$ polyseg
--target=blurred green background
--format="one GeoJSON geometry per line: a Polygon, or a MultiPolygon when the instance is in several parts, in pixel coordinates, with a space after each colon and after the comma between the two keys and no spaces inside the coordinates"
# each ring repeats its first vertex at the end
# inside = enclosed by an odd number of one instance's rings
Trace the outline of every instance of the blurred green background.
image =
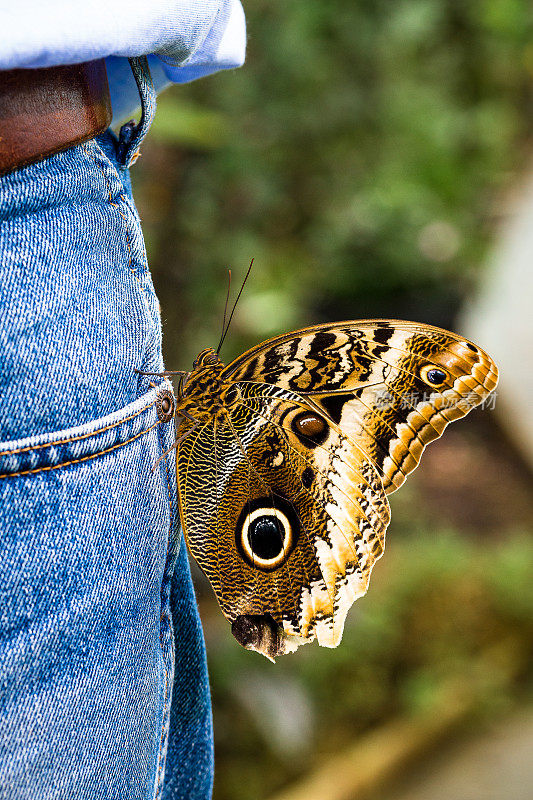
{"type": "MultiPolygon", "coordinates": [[[[312,323],[377,316],[413,319],[453,328],[458,311],[483,283],[485,265],[508,200],[530,160],[533,123],[533,25],[531,5],[525,0],[482,0],[473,4],[448,0],[321,0],[305,3],[258,2],[246,6],[249,41],[245,67],[167,91],[160,99],[156,119],[133,175],[154,280],[161,302],[167,367],[186,370],[199,350],[218,343],[229,266],[237,285],[253,256],[254,268],[222,354],[226,360],[268,336],[312,323]]],[[[386,557],[377,565],[368,595],[352,608],[343,642],[335,652],[310,646],[273,664],[238,647],[199,572],[194,572],[206,634],[213,691],[217,763],[216,800],[260,800],[307,778],[338,753],[393,719],[423,720],[442,713],[446,691],[455,686],[464,704],[457,720],[478,727],[531,698],[531,656],[533,649],[533,555],[530,475],[489,411],[476,411],[428,449],[420,468],[393,499],[386,557]]]]}

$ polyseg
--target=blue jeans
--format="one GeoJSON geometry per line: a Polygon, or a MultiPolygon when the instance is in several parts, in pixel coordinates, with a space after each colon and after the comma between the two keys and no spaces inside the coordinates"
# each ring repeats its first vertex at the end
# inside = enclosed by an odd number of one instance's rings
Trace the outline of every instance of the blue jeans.
{"type": "Polygon", "coordinates": [[[0,537],[2,575],[0,586],[0,799],[37,800],[52,798],[143,800],[150,798],[200,800],[210,797],[212,778],[212,724],[204,645],[184,546],[179,529],[173,454],[153,465],[174,440],[174,423],[162,421],[156,400],[167,384],[136,374],[134,370],[162,370],[159,308],[149,273],[139,219],[132,200],[128,171],[117,158],[116,139],[109,134],[0,178],[0,537]]]}

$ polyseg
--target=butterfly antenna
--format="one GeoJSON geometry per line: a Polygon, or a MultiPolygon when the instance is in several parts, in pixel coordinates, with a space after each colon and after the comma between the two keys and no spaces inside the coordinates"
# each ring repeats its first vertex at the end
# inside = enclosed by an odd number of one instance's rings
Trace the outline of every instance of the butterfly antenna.
{"type": "Polygon", "coordinates": [[[228,285],[226,299],[224,309],[222,328],[221,337],[216,351],[218,356],[218,354],[222,345],[224,335],[226,320],[227,309],[228,305],[230,292],[231,282],[231,269],[228,269],[228,285]]]}
{"type": "Polygon", "coordinates": [[[238,294],[232,309],[228,322],[222,335],[221,340],[217,349],[217,355],[218,355],[230,326],[237,304],[240,298],[252,268],[254,261],[253,257],[248,269],[238,294]]]}

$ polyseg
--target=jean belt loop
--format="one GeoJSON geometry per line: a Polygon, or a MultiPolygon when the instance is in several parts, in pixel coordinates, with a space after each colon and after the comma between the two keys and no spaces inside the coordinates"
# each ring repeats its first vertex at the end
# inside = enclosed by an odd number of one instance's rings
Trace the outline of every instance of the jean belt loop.
{"type": "Polygon", "coordinates": [[[156,109],[156,94],[146,55],[128,59],[137,85],[141,101],[142,114],[138,125],[133,120],[122,126],[120,130],[118,146],[118,155],[121,162],[125,167],[131,167],[139,155],[139,148],[153,120],[156,109]]]}

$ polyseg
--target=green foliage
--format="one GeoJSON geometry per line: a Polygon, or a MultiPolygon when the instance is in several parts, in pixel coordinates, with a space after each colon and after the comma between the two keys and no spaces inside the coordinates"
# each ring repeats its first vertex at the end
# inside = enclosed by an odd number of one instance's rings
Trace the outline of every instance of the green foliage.
{"type": "Polygon", "coordinates": [[[149,255],[168,325],[165,342],[172,366],[184,366],[197,350],[217,340],[228,265],[240,277],[255,256],[255,273],[244,298],[228,348],[234,352],[253,341],[293,325],[360,316],[405,316],[448,325],[459,303],[473,285],[498,213],[498,193],[521,162],[520,146],[530,132],[531,80],[533,61],[531,5],[523,0],[489,0],[474,4],[442,0],[292,3],[270,0],[247,7],[249,43],[245,68],[172,89],[162,100],[152,138],[135,173],[149,244],[149,255]],[[155,192],[152,183],[165,185],[165,191],[155,192]]]}
{"type": "MultiPolygon", "coordinates": [[[[448,0],[317,0],[308,4],[261,0],[247,4],[248,50],[245,68],[172,89],[161,100],[156,122],[133,174],[155,284],[161,300],[167,366],[185,369],[200,349],[218,343],[228,266],[237,284],[253,256],[256,264],[223,351],[226,359],[269,335],[314,322],[384,315],[451,326],[457,308],[476,285],[502,207],[502,197],[522,167],[532,120],[533,10],[527,0],[481,0],[478,4],[448,0]]],[[[523,537],[475,544],[441,530],[428,535],[409,495],[410,482],[402,493],[407,499],[396,516],[396,537],[376,569],[368,596],[358,601],[349,616],[342,646],[332,652],[311,645],[273,665],[235,645],[217,609],[204,603],[217,735],[217,800],[258,800],[303,770],[311,753],[317,759],[394,714],[415,714],[431,708],[443,680],[461,676],[482,649],[512,634],[530,648],[533,643],[533,545],[523,537]],[[298,724],[287,737],[291,719],[298,724]]],[[[506,701],[487,689],[488,706],[506,701]]]]}
{"type": "MultiPolygon", "coordinates": [[[[276,750],[276,737],[264,723],[260,692],[256,688],[250,702],[239,689],[246,683],[258,688],[273,681],[290,715],[290,694],[283,700],[287,683],[296,680],[312,712],[309,738],[300,742],[301,756],[307,756],[309,746],[318,760],[353,741],[364,730],[397,715],[413,715],[430,712],[439,703],[441,690],[450,679],[472,682],[481,707],[498,709],[506,695],[496,691],[485,669],[495,670],[492,663],[472,674],[472,666],[481,653],[513,636],[527,653],[533,648],[533,543],[530,536],[511,535],[507,541],[476,544],[447,531],[419,533],[388,548],[387,558],[377,564],[368,595],[357,601],[348,617],[342,645],[331,651],[311,645],[278,660],[275,666],[235,645],[229,637],[208,643],[213,694],[218,718],[226,719],[226,724],[218,727],[217,751],[219,759],[217,794],[218,800],[260,800],[288,780],[296,778],[309,762],[293,755],[288,764],[276,750]],[[256,774],[252,784],[238,780],[237,771],[249,769],[256,774]],[[226,756],[241,753],[239,763],[226,756]]],[[[506,688],[511,695],[517,693],[517,683],[506,688]]],[[[524,677],[528,658],[517,678],[524,677]]]]}
{"type": "Polygon", "coordinates": [[[181,147],[200,148],[220,147],[228,143],[229,124],[226,116],[220,112],[210,111],[194,103],[187,103],[180,99],[176,93],[168,92],[158,100],[157,114],[151,129],[151,136],[157,142],[177,145],[181,147]]]}

